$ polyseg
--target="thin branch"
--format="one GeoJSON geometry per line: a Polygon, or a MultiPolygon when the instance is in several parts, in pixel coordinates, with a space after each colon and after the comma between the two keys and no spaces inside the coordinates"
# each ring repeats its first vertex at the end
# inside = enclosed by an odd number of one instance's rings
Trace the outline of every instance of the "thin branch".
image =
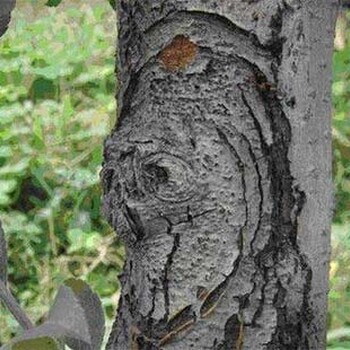
{"type": "Polygon", "coordinates": [[[0,223],[0,279],[5,285],[6,287],[7,283],[7,249],[5,235],[3,230],[1,220],[0,223]]]}
{"type": "Polygon", "coordinates": [[[24,329],[29,329],[34,327],[31,321],[7,287],[7,248],[5,236],[4,231],[2,227],[1,220],[0,223],[0,301],[2,301],[14,317],[22,327],[24,329]]]}
{"type": "Polygon", "coordinates": [[[5,305],[23,329],[29,329],[34,328],[33,324],[25,312],[21,307],[17,301],[9,290],[6,286],[2,280],[0,280],[0,299],[5,305]]]}

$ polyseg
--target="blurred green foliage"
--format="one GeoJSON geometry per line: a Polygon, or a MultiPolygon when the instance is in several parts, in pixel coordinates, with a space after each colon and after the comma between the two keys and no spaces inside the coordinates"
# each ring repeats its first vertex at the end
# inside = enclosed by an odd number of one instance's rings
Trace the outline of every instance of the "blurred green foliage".
{"type": "MultiPolygon", "coordinates": [[[[69,277],[76,276],[85,279],[101,297],[107,314],[112,320],[118,296],[116,277],[120,272],[124,253],[114,234],[102,218],[100,212],[101,193],[99,183],[99,172],[101,167],[103,141],[113,124],[116,106],[114,97],[115,93],[114,58],[116,33],[115,16],[108,2],[104,0],[94,6],[78,5],[69,7],[66,0],[67,7],[43,8],[38,16],[29,16],[24,5],[14,12],[11,28],[0,40],[0,216],[3,221],[9,244],[9,267],[11,287],[30,315],[36,321],[47,311],[60,284],[69,277]]],[[[18,330],[16,324],[0,305],[1,342],[6,342],[18,330]]]]}
{"type": "MultiPolygon", "coordinates": [[[[19,9],[15,11],[11,28],[0,41],[0,214],[8,236],[10,259],[10,285],[35,321],[47,311],[60,284],[69,276],[84,278],[101,297],[110,323],[119,294],[116,278],[121,269],[124,253],[122,246],[100,215],[100,190],[98,174],[101,166],[103,140],[115,122],[115,99],[114,55],[116,32],[114,15],[107,1],[93,1],[88,5],[72,0],[66,0],[57,8],[46,8],[42,6],[47,0],[42,1],[40,12],[36,11],[39,2],[19,0],[19,9]]],[[[338,34],[343,42],[334,53],[334,73],[333,96],[334,181],[336,190],[337,204],[332,237],[333,250],[330,277],[331,290],[329,296],[329,350],[350,350],[350,30],[350,15],[341,18],[338,24],[338,34]]],[[[0,305],[1,342],[7,342],[18,330],[16,323],[0,305]]]]}
{"type": "Polygon", "coordinates": [[[333,143],[334,157],[333,161],[334,177],[334,183],[336,195],[336,212],[332,232],[332,259],[330,273],[330,285],[328,318],[329,330],[328,337],[329,349],[336,350],[341,350],[350,349],[350,29],[349,25],[350,21],[350,13],[340,15],[338,20],[337,27],[336,47],[334,52],[333,69],[334,74],[333,91],[333,143]]]}

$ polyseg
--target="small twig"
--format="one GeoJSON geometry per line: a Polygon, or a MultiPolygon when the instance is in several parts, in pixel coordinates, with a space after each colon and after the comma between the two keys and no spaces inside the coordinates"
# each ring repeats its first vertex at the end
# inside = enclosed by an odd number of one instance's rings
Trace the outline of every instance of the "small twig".
{"type": "Polygon", "coordinates": [[[12,294],[5,285],[1,279],[0,282],[0,299],[5,305],[23,329],[29,329],[34,328],[33,324],[25,312],[21,307],[17,301],[12,294]]]}
{"type": "Polygon", "coordinates": [[[23,329],[30,329],[34,327],[31,321],[12,294],[7,287],[7,249],[5,236],[0,220],[0,301],[2,301],[23,329]]]}
{"type": "Polygon", "coordinates": [[[110,247],[113,243],[115,238],[110,236],[105,238],[104,240],[104,244],[101,244],[100,248],[99,246],[98,249],[98,255],[87,268],[84,274],[86,275],[92,272],[98,265],[104,261],[108,253],[108,251],[110,247]]]}
{"type": "Polygon", "coordinates": [[[6,287],[7,283],[7,247],[6,242],[5,235],[3,230],[1,220],[0,222],[0,279],[5,285],[6,287]]]}

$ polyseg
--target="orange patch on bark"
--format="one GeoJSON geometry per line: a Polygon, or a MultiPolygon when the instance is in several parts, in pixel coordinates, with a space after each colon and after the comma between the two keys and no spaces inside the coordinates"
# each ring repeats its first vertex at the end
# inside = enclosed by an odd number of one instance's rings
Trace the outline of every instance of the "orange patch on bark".
{"type": "Polygon", "coordinates": [[[176,71],[181,69],[185,69],[190,63],[194,61],[198,51],[198,46],[187,38],[184,36],[180,35],[175,37],[171,43],[160,52],[159,58],[163,65],[166,69],[172,71],[176,71]]]}

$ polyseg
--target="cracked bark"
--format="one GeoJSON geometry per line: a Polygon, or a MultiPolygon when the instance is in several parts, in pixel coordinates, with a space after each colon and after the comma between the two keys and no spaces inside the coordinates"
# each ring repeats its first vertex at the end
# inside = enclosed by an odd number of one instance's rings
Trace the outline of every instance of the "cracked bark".
{"type": "Polygon", "coordinates": [[[324,349],[329,241],[332,196],[331,173],[330,90],[332,40],[337,1],[315,0],[206,1],[202,0],[120,0],[119,5],[119,111],[117,125],[105,144],[105,158],[102,174],[104,189],[104,212],[126,245],[127,257],[121,280],[122,290],[117,319],[109,340],[108,349],[217,349],[261,349],[324,349]]]}

